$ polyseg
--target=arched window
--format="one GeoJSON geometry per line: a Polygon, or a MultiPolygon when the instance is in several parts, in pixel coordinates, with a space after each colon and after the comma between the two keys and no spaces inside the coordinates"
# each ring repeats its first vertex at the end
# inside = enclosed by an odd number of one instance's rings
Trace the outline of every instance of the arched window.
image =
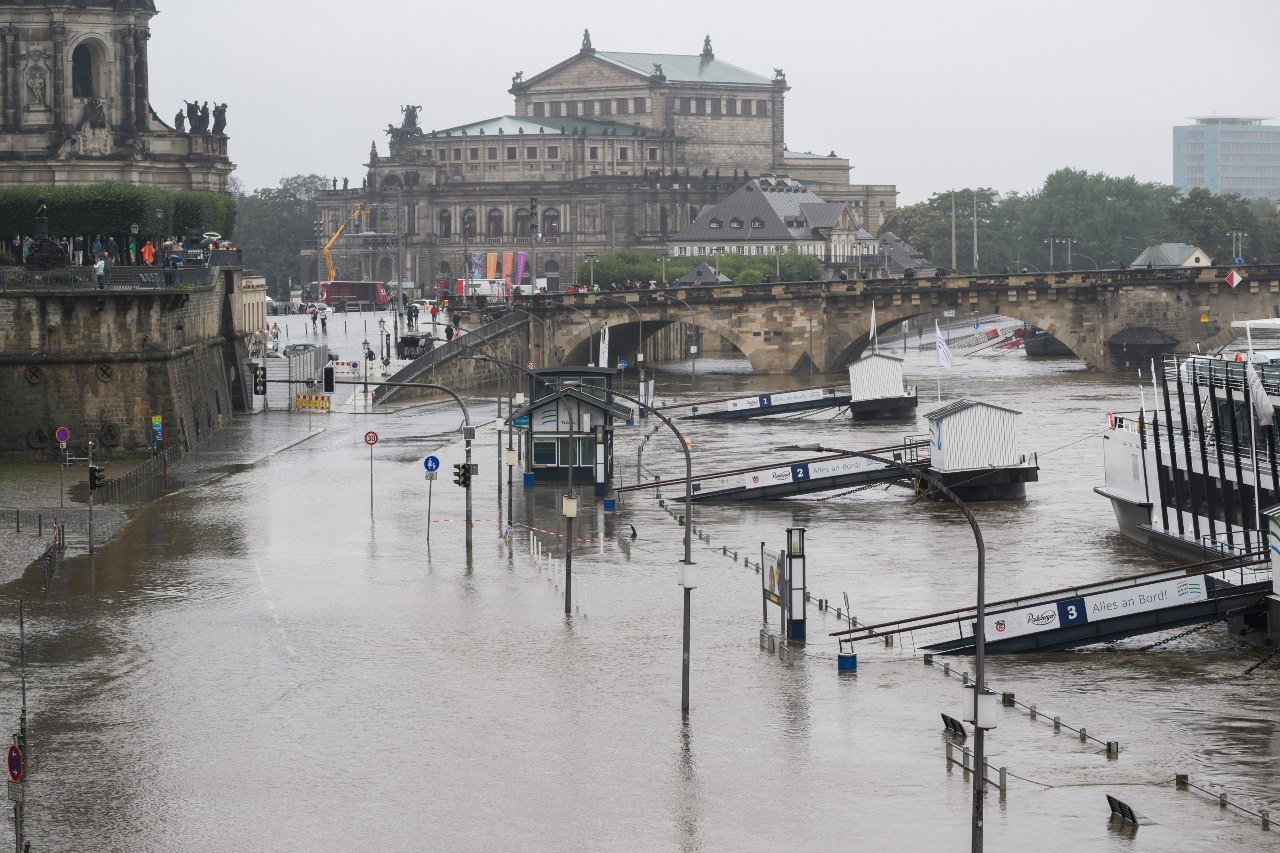
{"type": "Polygon", "coordinates": [[[526,208],[520,208],[515,212],[514,227],[514,235],[516,239],[528,239],[530,228],[530,211],[526,208]]]}
{"type": "Polygon", "coordinates": [[[449,210],[441,210],[438,215],[437,237],[447,238],[451,236],[451,214],[449,210]]]}
{"type": "Polygon", "coordinates": [[[549,259],[544,266],[544,273],[547,275],[558,275],[560,270],[558,262],[549,259]]]}
{"type": "Polygon", "coordinates": [[[462,236],[466,239],[474,239],[476,235],[476,216],[475,211],[471,209],[466,209],[462,215],[462,236]]]}
{"type": "Polygon", "coordinates": [[[499,238],[503,236],[503,214],[501,210],[495,208],[490,210],[487,217],[487,236],[491,238],[499,238]]]}
{"type": "Polygon", "coordinates": [[[402,187],[401,181],[399,177],[393,175],[389,175],[382,180],[381,189],[386,190],[396,190],[402,187]]]}
{"type": "Polygon", "coordinates": [[[79,98],[89,98],[96,97],[98,89],[97,82],[97,65],[93,49],[86,43],[82,43],[73,50],[72,59],[73,96],[79,98]]]}
{"type": "Polygon", "coordinates": [[[450,263],[442,261],[439,265],[439,276],[446,279],[450,277],[451,273],[450,263]]]}
{"type": "Polygon", "coordinates": [[[557,209],[549,208],[543,212],[542,221],[542,237],[558,237],[560,234],[560,215],[557,209]]]}

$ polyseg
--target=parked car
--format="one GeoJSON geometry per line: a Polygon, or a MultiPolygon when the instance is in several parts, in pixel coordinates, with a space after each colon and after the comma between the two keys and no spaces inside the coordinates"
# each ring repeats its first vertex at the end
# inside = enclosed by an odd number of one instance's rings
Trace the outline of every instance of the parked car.
{"type": "Polygon", "coordinates": [[[286,356],[299,354],[308,351],[318,349],[317,345],[308,343],[296,343],[285,346],[283,351],[286,356]]]}

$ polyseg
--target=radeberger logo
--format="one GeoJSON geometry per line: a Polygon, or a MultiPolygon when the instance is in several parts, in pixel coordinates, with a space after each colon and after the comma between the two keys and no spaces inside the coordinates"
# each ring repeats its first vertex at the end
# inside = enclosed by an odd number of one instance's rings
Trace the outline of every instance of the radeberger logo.
{"type": "Polygon", "coordinates": [[[1027,622],[1032,625],[1041,626],[1050,625],[1056,620],[1057,616],[1056,610],[1051,610],[1038,614],[1027,614],[1027,622]]]}

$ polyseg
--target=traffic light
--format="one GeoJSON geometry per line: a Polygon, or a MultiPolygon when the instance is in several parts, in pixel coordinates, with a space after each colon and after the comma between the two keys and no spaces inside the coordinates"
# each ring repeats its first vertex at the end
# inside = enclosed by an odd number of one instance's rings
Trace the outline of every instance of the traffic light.
{"type": "Polygon", "coordinates": [[[322,370],[323,391],[327,393],[333,393],[335,390],[335,376],[336,372],[334,366],[330,364],[325,366],[322,370]]]}
{"type": "Polygon", "coordinates": [[[267,375],[265,366],[255,366],[254,371],[254,394],[257,396],[265,396],[267,392],[266,384],[267,382],[267,375]]]}
{"type": "Polygon", "coordinates": [[[88,468],[89,484],[90,490],[97,490],[105,487],[106,478],[105,477],[105,466],[91,466],[88,468]]]}
{"type": "Polygon", "coordinates": [[[465,464],[454,464],[454,478],[453,482],[460,487],[466,488],[470,486],[471,476],[471,467],[465,464]]]}

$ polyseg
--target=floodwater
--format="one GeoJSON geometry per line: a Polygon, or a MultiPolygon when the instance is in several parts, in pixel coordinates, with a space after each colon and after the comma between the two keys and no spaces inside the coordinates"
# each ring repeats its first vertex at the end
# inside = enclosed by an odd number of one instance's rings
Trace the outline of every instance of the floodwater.
{"type": "MultiPolygon", "coordinates": [[[[810,587],[816,597],[850,597],[859,620],[870,622],[972,603],[975,559],[969,528],[945,505],[915,503],[899,488],[747,506],[696,507],[696,523],[712,540],[695,544],[691,715],[680,717],[681,592],[675,583],[681,531],[651,495],[628,495],[613,516],[584,492],[573,564],[580,611],[568,619],[552,573],[531,560],[527,530],[503,542],[497,481],[498,438],[492,426],[479,431],[473,559],[465,557],[463,491],[451,483],[451,465],[462,460],[456,409],[435,405],[388,414],[316,416],[326,430],[267,459],[138,510],[126,530],[93,558],[72,559],[45,598],[34,576],[4,587],[6,657],[0,712],[17,728],[16,598],[27,598],[31,759],[26,825],[34,850],[603,851],[968,850],[970,813],[969,780],[945,764],[939,712],[954,713],[961,681],[924,664],[910,637],[891,648],[867,645],[857,675],[836,674],[833,615],[809,610],[811,642],[790,668],[759,648],[760,578],[739,560],[794,524],[808,527],[810,587]],[[443,462],[428,514],[422,456],[433,451],[443,462]],[[371,428],[382,438],[371,454],[360,438],[371,428]]],[[[1204,794],[1174,790],[1174,773],[1254,808],[1280,805],[1280,682],[1273,667],[1242,675],[1259,657],[1212,628],[1143,653],[1144,637],[1101,651],[989,659],[990,685],[1123,749],[1118,758],[1019,709],[1004,709],[987,740],[991,764],[1011,772],[1007,797],[988,796],[985,834],[988,851],[1273,851],[1276,835],[1204,794]],[[1105,793],[1122,798],[1150,820],[1135,831],[1108,823],[1105,793]]],[[[906,372],[925,400],[974,398],[1021,410],[1021,444],[1040,455],[1042,473],[1023,502],[975,505],[988,547],[988,588],[991,599],[1159,568],[1163,563],[1117,536],[1108,504],[1097,496],[1105,412],[1136,408],[1137,390],[1127,377],[1089,375],[1071,361],[1029,363],[1021,356],[962,359],[944,376],[930,353],[907,352],[906,372]]],[[[920,424],[862,426],[819,418],[732,424],[685,423],[698,473],[778,458],[771,448],[797,442],[873,448],[924,430],[920,424]]],[[[685,374],[662,373],[657,397],[677,401],[809,385],[808,380],[714,372],[703,362],[695,396],[685,374]]],[[[518,524],[559,530],[555,491],[515,491],[518,524]]],[[[646,445],[645,467],[671,476],[683,469],[673,439],[663,430],[646,445]]],[[[619,435],[617,478],[631,483],[642,426],[619,435]]],[[[475,400],[473,418],[492,420],[494,404],[475,400]]],[[[539,533],[544,545],[562,554],[561,540],[539,533]]]]}

